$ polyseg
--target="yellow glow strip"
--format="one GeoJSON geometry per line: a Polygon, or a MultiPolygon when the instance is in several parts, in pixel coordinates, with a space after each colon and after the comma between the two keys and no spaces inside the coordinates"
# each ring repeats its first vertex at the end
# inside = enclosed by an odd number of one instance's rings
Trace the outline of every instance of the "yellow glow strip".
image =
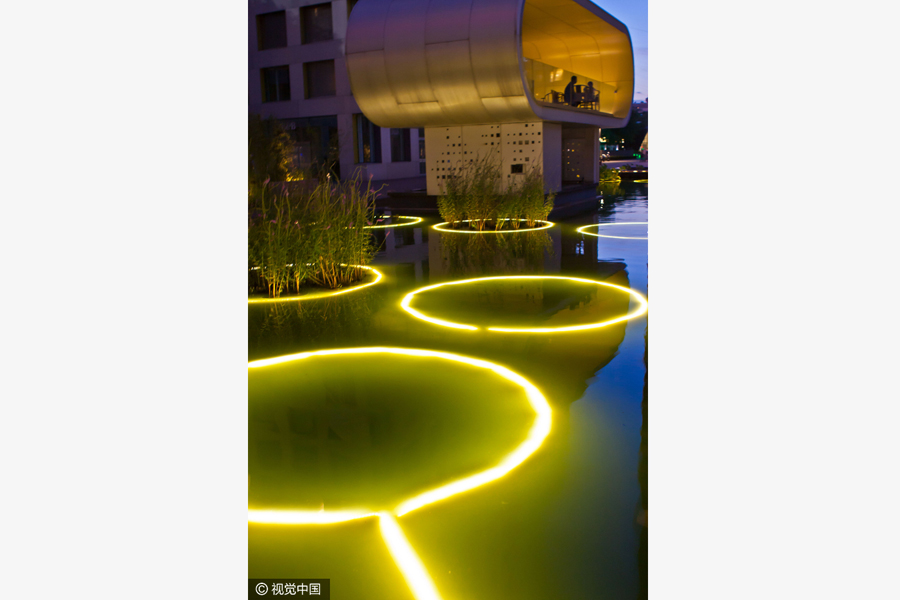
{"type": "MultiPolygon", "coordinates": [[[[364,269],[372,272],[376,275],[374,280],[365,284],[357,285],[348,288],[318,293],[299,296],[287,296],[275,298],[248,298],[248,304],[295,301],[301,301],[319,299],[338,295],[356,291],[376,284],[383,278],[383,274],[379,271],[371,267],[360,265],[349,265],[349,266],[364,269]]],[[[348,266],[342,263],[340,266],[348,266]]]]}
{"type": "Polygon", "coordinates": [[[638,304],[634,311],[623,316],[596,323],[550,328],[518,328],[488,327],[488,331],[511,333],[559,333],[588,330],[603,327],[637,317],[647,312],[648,302],[641,294],[632,289],[605,282],[572,277],[558,276],[526,276],[501,276],[478,278],[440,283],[415,290],[406,295],[401,302],[401,307],[415,317],[440,326],[475,331],[480,328],[470,325],[451,322],[427,316],[411,307],[410,304],[415,295],[445,286],[497,280],[538,280],[547,279],[564,280],[610,287],[628,293],[638,304]]]}
{"type": "MultiPolygon", "coordinates": [[[[491,230],[487,229],[482,231],[468,230],[459,230],[442,228],[441,226],[450,225],[450,222],[445,222],[434,225],[432,228],[441,232],[462,233],[470,234],[505,233],[510,233],[536,231],[545,229],[555,226],[552,222],[540,220],[534,220],[537,222],[546,224],[540,227],[530,228],[491,230]]],[[[527,221],[526,219],[499,219],[506,221],[510,220],[527,221]]],[[[464,223],[473,222],[470,220],[463,220],[464,223]]]]}
{"type": "MultiPolygon", "coordinates": [[[[479,473],[423,493],[402,503],[395,511],[397,516],[485,484],[506,475],[538,449],[551,430],[552,410],[546,399],[535,386],[518,374],[502,366],[486,361],[439,351],[386,347],[364,347],[313,351],[248,362],[248,369],[264,367],[312,357],[351,354],[385,353],[409,356],[441,358],[489,370],[524,388],[530,404],[535,411],[536,417],[524,441],[496,466],[479,473]]],[[[409,543],[393,516],[387,512],[377,513],[383,539],[411,590],[416,600],[441,600],[437,590],[421,561],[409,543]]],[[[348,511],[248,510],[248,521],[253,523],[274,524],[333,524],[377,515],[364,510],[348,511]]]]}
{"type": "Polygon", "coordinates": [[[313,511],[291,510],[272,510],[248,509],[248,522],[264,524],[329,524],[343,522],[377,515],[369,511],[313,511]]]}
{"type": "Polygon", "coordinates": [[[399,525],[391,514],[383,512],[378,514],[381,533],[390,553],[414,595],[417,600],[442,600],[433,582],[420,559],[404,535],[399,525]]]}
{"type": "Polygon", "coordinates": [[[419,217],[405,216],[396,215],[396,216],[387,217],[385,218],[400,219],[412,219],[414,220],[408,223],[403,223],[383,225],[378,225],[364,226],[363,229],[391,228],[414,225],[422,222],[423,218],[419,217]]]}
{"type": "Polygon", "coordinates": [[[584,229],[591,227],[598,227],[612,225],[648,225],[648,222],[617,222],[613,223],[605,223],[586,225],[578,228],[576,231],[583,234],[597,237],[621,239],[640,239],[644,240],[649,239],[646,237],[633,237],[617,236],[603,235],[586,231],[584,229]]]}
{"type": "Polygon", "coordinates": [[[307,358],[314,356],[327,356],[345,354],[359,354],[382,353],[410,356],[440,358],[490,370],[500,376],[522,387],[525,391],[529,402],[536,414],[536,418],[525,440],[496,466],[479,473],[423,493],[402,503],[394,512],[399,516],[421,507],[482,485],[503,476],[520,464],[530,455],[539,448],[550,431],[552,418],[550,406],[537,388],[523,377],[508,369],[490,362],[449,353],[428,350],[385,347],[364,347],[313,351],[248,362],[248,368],[259,368],[307,358]]]}

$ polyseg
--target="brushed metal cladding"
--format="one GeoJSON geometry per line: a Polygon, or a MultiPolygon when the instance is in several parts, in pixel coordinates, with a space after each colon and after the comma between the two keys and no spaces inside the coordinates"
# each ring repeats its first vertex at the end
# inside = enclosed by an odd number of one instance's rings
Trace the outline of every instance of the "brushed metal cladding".
{"type": "Polygon", "coordinates": [[[380,127],[436,127],[545,120],[605,127],[620,126],[627,122],[633,87],[633,67],[630,63],[609,68],[600,64],[604,56],[632,52],[627,28],[587,0],[359,0],[349,19],[346,41],[346,62],[353,95],[363,113],[380,127]],[[573,23],[529,25],[529,34],[537,36],[536,41],[526,40],[525,51],[536,57],[548,52],[570,66],[592,60],[598,61],[585,75],[603,74],[598,79],[612,82],[623,95],[609,106],[610,115],[577,109],[555,108],[535,101],[526,82],[523,61],[523,14],[529,1],[543,10],[571,16],[573,23]],[[611,31],[617,39],[601,44],[585,31],[611,31]],[[566,36],[582,49],[573,58],[566,51],[566,36]]]}

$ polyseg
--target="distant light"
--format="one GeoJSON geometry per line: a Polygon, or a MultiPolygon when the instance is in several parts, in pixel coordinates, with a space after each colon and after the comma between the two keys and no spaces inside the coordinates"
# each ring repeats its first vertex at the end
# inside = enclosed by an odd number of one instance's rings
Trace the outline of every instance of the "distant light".
{"type": "MultiPolygon", "coordinates": [[[[349,266],[367,270],[373,272],[376,276],[374,280],[365,284],[357,285],[348,288],[298,296],[286,296],[275,298],[248,298],[248,304],[277,302],[302,301],[320,299],[356,291],[377,284],[383,278],[383,274],[375,268],[361,265],[350,265],[349,266]]],[[[349,265],[344,264],[341,264],[342,268],[349,265]]]]}
{"type": "MultiPolygon", "coordinates": [[[[535,220],[535,222],[546,224],[539,227],[529,228],[491,230],[487,229],[482,231],[468,230],[459,230],[442,228],[441,226],[450,225],[450,222],[445,222],[434,225],[432,228],[439,231],[444,232],[472,234],[510,233],[536,231],[546,229],[556,225],[550,221],[535,220]]],[[[527,221],[527,219],[499,219],[506,221],[510,220],[527,221]]],[[[459,221],[465,223],[472,222],[472,220],[459,221]]]]}
{"type": "Polygon", "coordinates": [[[578,228],[576,231],[586,235],[605,238],[642,240],[647,240],[647,237],[632,237],[620,236],[602,235],[598,233],[593,233],[586,231],[587,228],[620,225],[648,225],[648,222],[616,222],[612,223],[605,223],[586,225],[578,228]]]}
{"type": "Polygon", "coordinates": [[[362,229],[370,229],[391,228],[415,225],[422,222],[423,218],[419,217],[405,216],[401,216],[397,215],[390,218],[397,219],[412,219],[412,221],[407,223],[401,223],[385,225],[376,225],[366,226],[362,229]]]}
{"type": "Polygon", "coordinates": [[[446,282],[420,288],[409,293],[401,300],[401,307],[416,318],[444,327],[474,331],[480,328],[471,325],[451,322],[427,316],[410,306],[413,299],[417,294],[447,286],[498,280],[542,280],[546,279],[571,281],[609,287],[629,294],[638,304],[634,311],[623,316],[601,322],[581,325],[547,328],[520,328],[488,327],[487,331],[510,333],[562,333],[599,328],[638,317],[647,312],[648,302],[641,294],[629,288],[601,281],[563,276],[535,275],[537,276],[519,275],[515,276],[496,276],[446,282]]]}

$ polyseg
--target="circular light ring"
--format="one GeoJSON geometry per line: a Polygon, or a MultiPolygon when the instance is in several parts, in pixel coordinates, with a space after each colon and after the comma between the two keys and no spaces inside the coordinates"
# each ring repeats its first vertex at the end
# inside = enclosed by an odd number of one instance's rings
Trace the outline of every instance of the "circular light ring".
{"type": "Polygon", "coordinates": [[[487,327],[487,331],[510,333],[561,333],[594,329],[629,320],[645,314],[648,308],[648,301],[639,293],[632,289],[605,282],[579,278],[562,276],[523,276],[496,276],[446,282],[420,288],[406,295],[401,302],[401,307],[416,318],[441,326],[457,329],[476,331],[481,328],[472,325],[456,323],[427,316],[411,307],[411,301],[417,294],[446,286],[497,280],[562,280],[593,284],[612,288],[629,294],[637,303],[637,307],[631,312],[619,317],[596,323],[589,324],[547,328],[523,328],[487,327]]]}
{"type": "Polygon", "coordinates": [[[407,223],[402,223],[383,225],[376,225],[364,226],[363,229],[381,229],[392,228],[415,225],[421,223],[424,219],[421,217],[404,216],[396,215],[387,218],[398,219],[412,219],[412,221],[407,223]]]}
{"type": "MultiPolygon", "coordinates": [[[[449,222],[445,222],[434,225],[432,228],[438,231],[444,232],[470,234],[512,233],[536,231],[547,229],[556,225],[550,221],[535,220],[536,223],[544,223],[540,227],[512,229],[490,230],[477,231],[475,230],[459,230],[442,228],[442,226],[452,224],[449,222]]],[[[499,220],[508,221],[513,220],[525,222],[527,219],[501,219],[499,220]]],[[[472,220],[464,220],[459,222],[467,223],[472,222],[472,220]]]]}
{"type": "MultiPolygon", "coordinates": [[[[523,389],[536,416],[525,440],[498,463],[491,468],[424,492],[402,502],[393,512],[398,517],[417,509],[483,485],[503,477],[523,462],[540,447],[551,429],[552,411],[546,399],[536,387],[520,375],[504,367],[487,361],[439,351],[389,347],[362,347],[313,351],[248,362],[248,369],[263,368],[272,365],[301,360],[316,356],[330,356],[348,354],[389,354],[418,357],[439,358],[489,370],[523,389]]],[[[328,511],[270,510],[249,509],[248,522],[274,524],[327,524],[343,522],[378,515],[373,510],[328,511]]]]}
{"type": "Polygon", "coordinates": [[[576,231],[583,234],[596,237],[620,239],[647,240],[647,237],[633,237],[619,236],[603,235],[586,231],[587,228],[591,227],[595,227],[619,225],[648,225],[648,222],[616,222],[612,223],[603,223],[586,225],[578,228],[576,231]]]}
{"type": "Polygon", "coordinates": [[[375,274],[375,278],[373,281],[341,289],[311,294],[286,296],[275,298],[248,298],[248,304],[312,300],[326,298],[335,296],[360,290],[378,283],[382,280],[383,274],[375,268],[362,265],[350,265],[342,264],[339,266],[348,266],[368,270],[375,274]]]}

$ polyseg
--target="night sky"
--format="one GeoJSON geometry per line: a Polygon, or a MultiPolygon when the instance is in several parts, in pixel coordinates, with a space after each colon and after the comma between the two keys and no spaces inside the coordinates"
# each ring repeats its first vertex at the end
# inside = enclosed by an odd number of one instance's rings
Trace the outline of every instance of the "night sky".
{"type": "Polygon", "coordinates": [[[642,101],[648,97],[648,9],[647,0],[591,0],[597,5],[626,25],[631,35],[634,52],[635,68],[635,101],[642,101]]]}

